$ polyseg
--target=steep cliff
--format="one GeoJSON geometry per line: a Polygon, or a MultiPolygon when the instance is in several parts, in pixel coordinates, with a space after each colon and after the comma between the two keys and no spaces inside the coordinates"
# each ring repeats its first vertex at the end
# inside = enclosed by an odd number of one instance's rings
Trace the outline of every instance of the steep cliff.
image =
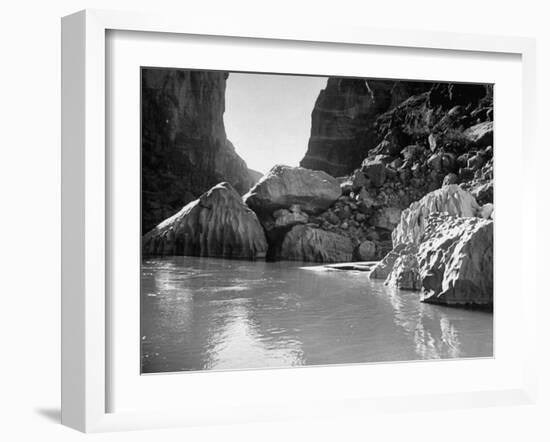
{"type": "Polygon", "coordinates": [[[312,114],[311,134],[307,152],[300,165],[309,169],[322,170],[334,176],[342,176],[353,171],[367,155],[368,151],[375,146],[378,139],[374,124],[379,116],[414,94],[428,90],[432,84],[419,82],[402,82],[391,80],[370,80],[332,77],[328,79],[326,88],[319,93],[312,114]]]}
{"type": "Polygon", "coordinates": [[[248,169],[246,163],[235,151],[234,147],[227,139],[223,119],[225,107],[225,93],[227,73],[217,72],[146,68],[142,72],[142,234],[146,232],[217,183],[227,180],[241,194],[247,191],[256,181],[257,173],[248,169]]]}

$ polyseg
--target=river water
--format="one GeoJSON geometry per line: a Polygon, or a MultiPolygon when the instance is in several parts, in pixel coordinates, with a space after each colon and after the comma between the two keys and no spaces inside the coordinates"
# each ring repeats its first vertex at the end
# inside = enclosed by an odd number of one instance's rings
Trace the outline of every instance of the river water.
{"type": "Polygon", "coordinates": [[[141,329],[142,373],[150,373],[213,369],[237,369],[433,359],[442,358],[486,357],[493,356],[493,313],[422,304],[417,292],[403,291],[387,288],[382,282],[369,280],[366,273],[323,269],[318,266],[293,262],[272,263],[188,257],[170,257],[144,260],[142,264],[141,329]]]}

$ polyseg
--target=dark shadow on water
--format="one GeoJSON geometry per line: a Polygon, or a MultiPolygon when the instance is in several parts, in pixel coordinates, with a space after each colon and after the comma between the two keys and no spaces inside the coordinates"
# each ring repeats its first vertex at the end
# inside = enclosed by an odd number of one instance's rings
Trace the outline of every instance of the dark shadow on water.
{"type": "Polygon", "coordinates": [[[58,408],[39,408],[34,411],[39,415],[46,419],[54,423],[61,423],[61,410],[58,408]]]}

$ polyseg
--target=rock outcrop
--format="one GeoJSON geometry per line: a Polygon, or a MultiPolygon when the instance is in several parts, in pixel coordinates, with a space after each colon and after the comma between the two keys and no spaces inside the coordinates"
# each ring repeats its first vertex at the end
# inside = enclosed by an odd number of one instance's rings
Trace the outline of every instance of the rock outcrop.
{"type": "MultiPolygon", "coordinates": [[[[465,218],[445,216],[432,217],[433,230],[420,246],[416,257],[422,289],[422,300],[426,302],[449,305],[476,306],[492,307],[493,303],[493,221],[480,218],[465,218]]],[[[412,267],[405,270],[411,273],[412,267]]]]}
{"type": "Polygon", "coordinates": [[[367,154],[378,142],[377,134],[372,128],[377,117],[412,95],[429,90],[432,84],[419,82],[402,82],[391,80],[367,80],[348,78],[329,78],[325,89],[320,92],[312,113],[311,135],[307,152],[300,165],[308,168],[325,171],[334,176],[340,176],[352,172],[367,154]]]}
{"type": "Polygon", "coordinates": [[[294,205],[299,205],[302,211],[311,214],[318,213],[324,210],[334,203],[341,194],[341,190],[337,180],[325,172],[311,170],[299,167],[293,167],[278,165],[272,168],[243,198],[246,204],[257,213],[261,214],[270,213],[279,209],[288,209],[294,205]]]}
{"type": "Polygon", "coordinates": [[[370,279],[384,279],[386,284],[401,289],[422,290],[422,301],[441,304],[492,307],[493,297],[492,288],[493,266],[493,237],[492,204],[487,204],[480,208],[472,194],[455,185],[448,185],[429,194],[403,211],[399,225],[394,229],[392,236],[394,248],[371,270],[370,279]]]}
{"type": "MultiPolygon", "coordinates": [[[[491,85],[469,84],[429,83],[331,78],[319,96],[312,114],[312,131],[307,153],[301,164],[312,168],[324,170],[339,178],[343,196],[324,212],[308,219],[309,224],[350,238],[356,248],[355,259],[360,256],[358,245],[365,240],[375,242],[377,259],[388,251],[388,235],[400,221],[401,212],[426,195],[444,186],[455,185],[453,192],[460,198],[470,198],[467,202],[478,212],[483,204],[492,203],[492,147],[493,91],[491,85]],[[469,191],[474,197],[460,192],[469,191]]],[[[436,197],[432,207],[423,208],[423,216],[440,210],[436,197]]],[[[448,213],[469,216],[475,215],[463,210],[450,207],[448,213]]],[[[410,232],[421,230],[423,226],[413,227],[412,213],[406,212],[411,218],[410,232]]],[[[487,214],[490,210],[488,205],[482,213],[487,214]]],[[[417,213],[415,220],[422,223],[417,213]]]]}
{"type": "Polygon", "coordinates": [[[464,135],[469,142],[476,146],[487,146],[493,144],[493,121],[485,121],[487,122],[480,123],[470,127],[464,131],[464,135]]]}
{"type": "Polygon", "coordinates": [[[227,140],[223,119],[227,73],[218,72],[147,68],[142,70],[142,232],[144,233],[219,182],[226,181],[232,184],[239,193],[244,193],[256,182],[258,173],[248,169],[246,163],[236,152],[232,144],[227,140]]]}
{"type": "Polygon", "coordinates": [[[179,255],[209,257],[251,259],[265,258],[267,251],[267,243],[263,229],[254,212],[244,204],[238,192],[228,183],[220,183],[212,188],[198,199],[189,203],[176,214],[165,220],[145,235],[142,239],[142,251],[144,255],[179,255]]]}
{"type": "Polygon", "coordinates": [[[478,216],[481,209],[472,194],[460,188],[457,184],[445,186],[424,196],[420,201],[412,203],[410,207],[402,212],[400,221],[392,234],[393,245],[410,243],[414,244],[418,244],[423,240],[428,216],[433,213],[444,213],[450,215],[464,217],[471,217],[478,216]]]}
{"type": "Polygon", "coordinates": [[[280,258],[286,260],[332,263],[339,262],[348,262],[352,260],[353,249],[353,245],[350,239],[344,236],[317,228],[306,226],[295,226],[285,236],[281,246],[280,258]]]}

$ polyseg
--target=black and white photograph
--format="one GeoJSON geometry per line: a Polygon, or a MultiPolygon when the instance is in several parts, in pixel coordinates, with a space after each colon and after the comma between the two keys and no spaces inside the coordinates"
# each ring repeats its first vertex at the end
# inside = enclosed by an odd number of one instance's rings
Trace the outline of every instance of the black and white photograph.
{"type": "Polygon", "coordinates": [[[197,70],[177,68],[141,67],[141,246],[140,341],[142,374],[213,370],[232,370],[493,357],[493,254],[494,192],[493,163],[493,85],[471,83],[197,70]]]}

